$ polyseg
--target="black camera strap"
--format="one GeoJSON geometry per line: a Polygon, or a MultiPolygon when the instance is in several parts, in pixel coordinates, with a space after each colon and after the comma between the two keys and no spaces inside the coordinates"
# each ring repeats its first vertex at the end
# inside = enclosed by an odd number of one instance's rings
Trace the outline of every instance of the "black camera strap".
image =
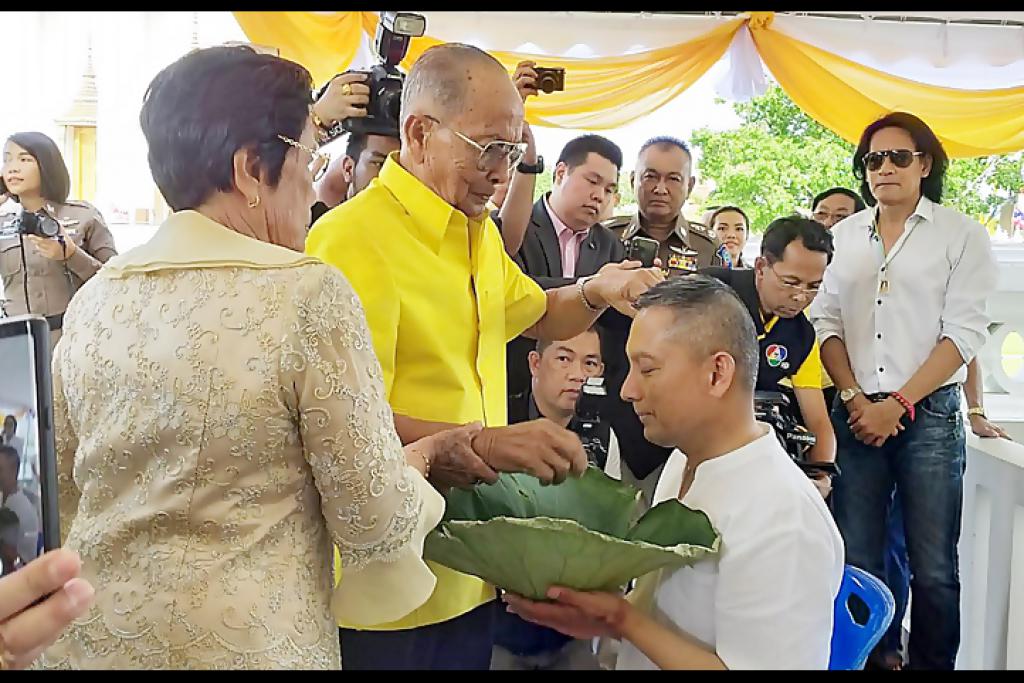
{"type": "MultiPolygon", "coordinates": [[[[19,232],[19,246],[22,271],[22,279],[24,300],[27,315],[32,313],[29,294],[28,270],[24,239],[24,235],[19,232]]],[[[73,275],[67,264],[67,250],[65,238],[61,235],[57,238],[61,245],[63,258],[62,265],[68,286],[69,298],[74,296],[75,290],[73,275]]],[[[62,328],[63,322],[63,313],[52,316],[46,316],[49,327],[53,330],[62,328]]]]}
{"type": "Polygon", "coordinates": [[[25,253],[24,235],[19,231],[19,240],[20,256],[22,268],[23,290],[24,300],[25,298],[26,313],[30,314],[32,313],[29,301],[28,286],[28,272],[27,261],[25,253]]]}
{"type": "Polygon", "coordinates": [[[57,238],[61,245],[62,249],[62,265],[65,277],[67,281],[68,288],[69,300],[74,296],[76,289],[72,272],[69,268],[67,262],[68,256],[66,244],[66,240],[63,234],[60,234],[57,238]]]}

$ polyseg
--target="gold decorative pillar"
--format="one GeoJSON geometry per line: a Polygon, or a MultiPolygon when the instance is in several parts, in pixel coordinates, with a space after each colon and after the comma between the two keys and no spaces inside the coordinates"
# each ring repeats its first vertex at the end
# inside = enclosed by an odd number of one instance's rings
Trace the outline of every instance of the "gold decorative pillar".
{"type": "Polygon", "coordinates": [[[62,117],[55,122],[64,129],[64,147],[63,152],[70,172],[71,186],[69,198],[94,202],[96,193],[96,159],[97,139],[96,116],[98,97],[92,59],[92,48],[90,39],[86,66],[77,95],[62,117]]]}

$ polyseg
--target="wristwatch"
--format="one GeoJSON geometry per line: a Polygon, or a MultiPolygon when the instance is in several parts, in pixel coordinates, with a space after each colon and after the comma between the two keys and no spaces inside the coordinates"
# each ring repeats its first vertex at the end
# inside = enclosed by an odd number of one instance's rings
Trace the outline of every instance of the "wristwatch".
{"type": "Polygon", "coordinates": [[[853,399],[857,394],[862,393],[862,389],[858,386],[854,386],[854,387],[841,390],[839,393],[840,398],[843,403],[846,403],[853,399]]]}
{"type": "Polygon", "coordinates": [[[984,411],[984,408],[980,407],[973,407],[969,408],[967,412],[969,417],[974,415],[980,416],[985,419],[988,419],[984,411]]]}
{"type": "Polygon", "coordinates": [[[526,174],[531,174],[536,175],[544,172],[544,160],[542,156],[538,155],[536,164],[531,165],[522,161],[517,165],[516,170],[521,173],[526,174]]]}

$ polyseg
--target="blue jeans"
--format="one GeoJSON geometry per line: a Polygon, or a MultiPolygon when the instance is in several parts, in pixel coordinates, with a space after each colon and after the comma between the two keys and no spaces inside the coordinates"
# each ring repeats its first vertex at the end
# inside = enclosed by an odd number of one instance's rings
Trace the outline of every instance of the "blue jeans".
{"type": "Polygon", "coordinates": [[[894,487],[898,490],[902,509],[913,596],[909,650],[909,666],[922,669],[953,669],[960,638],[960,587],[957,545],[960,533],[966,448],[958,385],[949,385],[924,398],[916,407],[916,420],[877,449],[857,441],[849,429],[847,408],[840,402],[833,411],[832,418],[837,440],[837,461],[843,471],[834,488],[835,519],[846,544],[847,562],[885,580],[886,522],[894,487]]]}
{"type": "Polygon", "coordinates": [[[903,518],[898,489],[894,494],[888,513],[886,547],[884,560],[885,568],[885,582],[893,595],[895,603],[895,611],[893,620],[879,644],[880,655],[893,654],[902,654],[902,624],[905,614],[910,588],[910,572],[906,546],[903,518]]]}

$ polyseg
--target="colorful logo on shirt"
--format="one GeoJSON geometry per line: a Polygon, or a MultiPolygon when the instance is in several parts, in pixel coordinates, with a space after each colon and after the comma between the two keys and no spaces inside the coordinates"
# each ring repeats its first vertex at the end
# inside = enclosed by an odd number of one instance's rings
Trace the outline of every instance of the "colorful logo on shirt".
{"type": "Polygon", "coordinates": [[[731,269],[734,268],[732,257],[724,243],[717,248],[716,253],[722,262],[724,267],[731,269]]]}
{"type": "Polygon", "coordinates": [[[765,355],[769,366],[773,368],[781,366],[788,356],[788,351],[786,347],[778,344],[770,344],[765,351],[765,355]]]}

